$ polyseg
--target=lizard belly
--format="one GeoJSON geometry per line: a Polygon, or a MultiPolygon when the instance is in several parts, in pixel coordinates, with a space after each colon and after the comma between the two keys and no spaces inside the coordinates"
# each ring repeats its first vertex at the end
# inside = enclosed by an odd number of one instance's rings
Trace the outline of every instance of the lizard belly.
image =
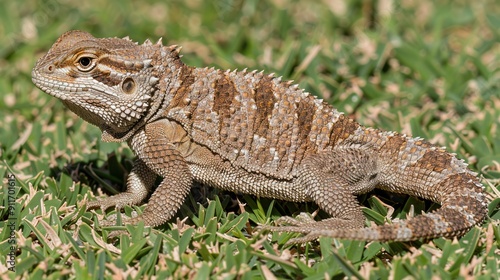
{"type": "Polygon", "coordinates": [[[186,157],[187,162],[195,181],[217,188],[224,190],[228,190],[237,193],[242,193],[254,195],[260,197],[266,197],[298,202],[302,201],[310,201],[309,195],[305,191],[303,187],[299,185],[296,178],[288,179],[275,179],[260,173],[250,172],[240,167],[234,166],[228,161],[221,158],[204,147],[198,146],[192,154],[186,157]]]}

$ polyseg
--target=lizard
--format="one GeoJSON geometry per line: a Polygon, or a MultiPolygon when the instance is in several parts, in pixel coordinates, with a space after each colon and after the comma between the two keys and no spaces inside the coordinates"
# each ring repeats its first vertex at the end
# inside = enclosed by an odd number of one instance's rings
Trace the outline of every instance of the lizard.
{"type": "Polygon", "coordinates": [[[173,218],[195,182],[234,192],[294,202],[314,202],[331,217],[319,221],[309,218],[282,217],[276,226],[262,226],[269,230],[301,233],[292,242],[305,243],[320,236],[367,241],[408,241],[441,237],[450,238],[463,235],[473,227],[483,222],[487,215],[487,201],[483,186],[475,172],[471,171],[463,160],[423,139],[362,126],[324,101],[303,90],[299,86],[274,75],[255,71],[191,67],[182,62],[179,45],[163,46],[161,37],[156,44],[147,39],[142,45],[127,38],[96,38],[87,32],[74,30],[61,35],[46,54],[37,61],[32,71],[32,80],[39,89],[60,100],[70,111],[102,130],[102,140],[109,142],[127,142],[137,157],[127,179],[125,192],[88,202],[87,209],[100,208],[104,211],[111,207],[121,209],[126,205],[139,205],[151,194],[142,215],[124,220],[125,224],[136,224],[143,220],[146,226],[157,227],[173,218]],[[356,196],[376,189],[419,197],[441,204],[439,209],[410,218],[379,225],[365,226],[365,218],[356,196]],[[155,189],[155,181],[159,175],[163,179],[155,189]]]}

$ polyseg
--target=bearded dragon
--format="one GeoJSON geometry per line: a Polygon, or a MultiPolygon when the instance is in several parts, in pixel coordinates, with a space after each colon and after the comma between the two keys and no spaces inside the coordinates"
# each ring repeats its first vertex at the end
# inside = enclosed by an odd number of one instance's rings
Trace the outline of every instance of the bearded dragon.
{"type": "Polygon", "coordinates": [[[281,219],[288,225],[268,226],[269,230],[298,232],[304,235],[295,242],[305,242],[320,236],[361,240],[400,241],[460,236],[483,221],[488,213],[484,188],[474,172],[470,171],[464,162],[445,150],[422,139],[361,126],[322,100],[315,97],[288,81],[256,71],[225,71],[212,68],[196,68],[184,64],[180,58],[178,46],[166,46],[148,41],[140,45],[127,38],[96,38],[83,31],[69,31],[61,36],[47,53],[36,64],[32,72],[32,80],[38,88],[61,101],[69,109],[86,121],[101,129],[103,141],[126,142],[138,157],[128,177],[126,192],[88,203],[88,208],[122,208],[126,205],[138,205],[152,192],[142,215],[124,221],[132,225],[142,221],[148,226],[156,226],[166,223],[175,215],[195,182],[234,192],[297,202],[312,201],[332,217],[321,221],[287,218],[281,219]],[[375,189],[415,196],[441,204],[440,209],[408,219],[380,226],[364,227],[365,218],[355,196],[375,189]],[[158,176],[164,178],[155,190],[154,183],[158,176]]]}

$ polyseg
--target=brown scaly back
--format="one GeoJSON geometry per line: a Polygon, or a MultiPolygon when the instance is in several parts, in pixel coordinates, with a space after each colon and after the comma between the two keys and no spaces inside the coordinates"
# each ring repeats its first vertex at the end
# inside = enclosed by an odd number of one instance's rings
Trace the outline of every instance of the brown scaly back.
{"type": "Polygon", "coordinates": [[[344,134],[360,126],[350,120],[326,103],[314,97],[288,82],[284,82],[279,78],[254,71],[222,71],[211,68],[186,68],[179,77],[181,83],[165,115],[182,123],[195,142],[207,146],[215,153],[230,161],[234,165],[242,167],[249,171],[256,172],[283,179],[292,178],[296,169],[307,155],[331,150],[344,134]]]}

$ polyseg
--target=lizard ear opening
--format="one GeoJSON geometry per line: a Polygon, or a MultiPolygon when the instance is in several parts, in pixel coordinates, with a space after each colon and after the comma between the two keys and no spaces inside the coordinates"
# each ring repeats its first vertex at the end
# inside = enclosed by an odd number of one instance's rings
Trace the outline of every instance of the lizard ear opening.
{"type": "Polygon", "coordinates": [[[133,78],[129,77],[128,77],[124,79],[122,83],[122,91],[126,94],[131,94],[135,92],[136,87],[136,83],[133,78]]]}
{"type": "Polygon", "coordinates": [[[47,73],[53,73],[55,68],[54,64],[51,64],[47,66],[46,69],[47,73]]]}

